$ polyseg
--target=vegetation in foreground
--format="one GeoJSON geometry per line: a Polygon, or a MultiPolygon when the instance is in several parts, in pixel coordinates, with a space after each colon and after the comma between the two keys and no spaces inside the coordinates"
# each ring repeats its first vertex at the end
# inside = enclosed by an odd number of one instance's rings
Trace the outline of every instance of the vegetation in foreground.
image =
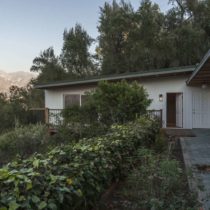
{"type": "Polygon", "coordinates": [[[41,153],[45,152],[52,142],[51,142],[48,134],[48,130],[47,126],[39,124],[35,125],[33,125],[16,127],[14,130],[8,132],[1,135],[0,138],[0,164],[9,163],[7,162],[14,160],[18,154],[19,158],[24,158],[28,157],[36,152],[41,153]]]}
{"type": "Polygon", "coordinates": [[[144,88],[135,83],[129,84],[124,81],[116,83],[101,82],[95,91],[88,93],[86,102],[82,107],[76,106],[69,107],[63,111],[63,122],[58,127],[58,133],[53,136],[49,136],[47,126],[43,125],[16,126],[14,130],[7,132],[0,136],[0,164],[6,163],[14,159],[18,155],[22,158],[26,158],[35,153],[44,153],[56,146],[64,144],[73,144],[77,142],[82,138],[91,138],[97,136],[103,135],[109,130],[111,125],[116,124],[122,124],[136,119],[136,117],[145,114],[147,108],[151,101],[148,96],[144,88]],[[124,105],[126,100],[126,106],[124,105]]]}
{"type": "Polygon", "coordinates": [[[88,210],[97,206],[101,196],[111,184],[128,176],[128,180],[120,193],[122,198],[127,199],[127,204],[120,207],[120,209],[133,208],[155,209],[159,210],[166,209],[187,209],[193,207],[194,203],[190,204],[193,199],[189,195],[189,199],[185,197],[185,192],[180,181],[183,174],[177,161],[171,160],[163,153],[166,144],[161,137],[157,135],[159,131],[159,120],[146,117],[135,118],[145,113],[150,101],[144,89],[136,84],[128,84],[123,81],[115,84],[103,82],[99,84],[98,89],[88,95],[87,103],[82,107],[71,107],[64,111],[64,124],[59,129],[59,134],[52,137],[47,136],[47,127],[40,125],[21,127],[0,136],[0,155],[4,162],[15,159],[0,169],[0,210],[22,210],[61,209],[88,210]],[[15,160],[16,154],[20,155],[15,160]],[[79,139],[85,136],[89,138],[79,139]]]}
{"type": "Polygon", "coordinates": [[[103,210],[108,210],[106,209],[115,210],[152,210],[150,209],[159,210],[197,210],[199,206],[195,195],[191,192],[189,192],[188,183],[186,179],[186,175],[184,169],[180,166],[180,162],[165,153],[156,153],[153,149],[139,148],[136,156],[132,158],[134,163],[135,163],[133,169],[131,169],[129,174],[127,178],[119,184],[118,188],[114,191],[111,198],[101,201],[98,209],[103,210]]]}
{"type": "Polygon", "coordinates": [[[152,144],[158,131],[158,126],[156,122],[152,120],[141,118],[135,122],[120,126],[113,127],[106,135],[89,139],[84,139],[73,145],[68,145],[57,147],[45,155],[35,155],[28,159],[13,161],[6,166],[0,169],[0,209],[8,210],[22,209],[32,210],[41,209],[77,209],[79,210],[93,208],[99,199],[102,192],[113,182],[123,177],[132,163],[129,157],[134,155],[140,146],[152,144]]]}

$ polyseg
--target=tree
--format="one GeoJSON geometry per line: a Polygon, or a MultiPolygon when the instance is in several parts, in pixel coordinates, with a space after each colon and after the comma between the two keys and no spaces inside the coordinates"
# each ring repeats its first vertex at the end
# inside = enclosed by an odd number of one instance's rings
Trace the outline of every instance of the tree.
{"type": "Polygon", "coordinates": [[[161,41],[162,35],[164,31],[163,29],[164,23],[164,15],[161,13],[158,5],[153,3],[149,0],[145,0],[141,2],[141,3],[139,8],[135,14],[135,19],[137,27],[136,27],[133,35],[130,40],[129,49],[131,49],[131,54],[130,52],[132,63],[132,67],[135,71],[160,68],[164,65],[163,61],[163,56],[160,55],[161,45],[161,41]]]}
{"type": "Polygon", "coordinates": [[[60,63],[59,58],[55,55],[54,50],[52,47],[49,48],[40,53],[40,56],[36,57],[33,61],[33,64],[30,70],[34,72],[38,72],[39,74],[35,82],[38,83],[42,83],[56,81],[61,80],[66,78],[66,74],[61,64],[60,63]]]}
{"type": "Polygon", "coordinates": [[[94,65],[93,58],[89,51],[89,49],[94,40],[89,36],[87,32],[83,29],[81,25],[77,24],[76,23],[75,27],[70,29],[69,31],[65,30],[63,36],[63,41],[64,39],[63,46],[61,56],[60,56],[62,64],[65,70],[69,75],[71,77],[83,77],[95,74],[96,72],[96,66],[94,65]]]}
{"type": "Polygon", "coordinates": [[[210,17],[210,0],[198,1],[200,0],[172,0],[168,1],[174,6],[164,15],[160,10],[158,5],[151,2],[151,0],[142,0],[140,5],[137,11],[134,11],[131,4],[125,2],[122,0],[119,4],[114,0],[112,4],[106,3],[101,10],[98,29],[99,31],[99,44],[97,48],[97,53],[101,62],[102,74],[109,74],[129,72],[162,68],[178,66],[193,65],[197,63],[210,46],[210,29],[209,25],[210,17]]]}
{"type": "Polygon", "coordinates": [[[134,11],[131,5],[122,1],[119,4],[113,1],[112,5],[106,3],[102,9],[101,7],[100,24],[98,28],[100,33],[99,38],[99,48],[98,52],[100,53],[102,60],[102,74],[108,74],[130,72],[156,68],[159,68],[163,66],[165,57],[160,55],[161,44],[165,42],[161,42],[164,24],[164,14],[160,12],[159,6],[157,4],[153,4],[150,0],[145,0],[141,2],[138,10],[134,11]]]}
{"type": "Polygon", "coordinates": [[[166,16],[167,29],[171,35],[172,33],[174,37],[173,42],[173,49],[175,49],[175,53],[174,58],[176,65],[182,66],[185,65],[191,65],[195,64],[200,61],[203,55],[208,49],[210,46],[210,37],[208,33],[208,17],[210,13],[210,6],[208,9],[208,4],[209,0],[202,1],[194,0],[171,0],[174,6],[171,10],[169,10],[166,16]]]}
{"type": "Polygon", "coordinates": [[[0,133],[4,132],[13,128],[16,126],[16,123],[20,123],[21,125],[30,123],[29,122],[30,111],[30,108],[39,107],[44,107],[44,100],[43,92],[36,90],[33,88],[31,83],[30,83],[25,87],[11,86],[8,94],[6,94],[0,93],[0,121],[5,123],[0,123],[0,133]]]}
{"type": "Polygon", "coordinates": [[[97,48],[97,52],[102,62],[101,66],[102,70],[102,74],[106,74],[121,73],[129,70],[129,65],[127,61],[127,56],[126,51],[128,40],[129,34],[133,27],[135,27],[133,8],[132,8],[131,4],[128,4],[123,1],[121,1],[119,5],[115,0],[110,4],[106,2],[103,8],[100,8],[100,16],[98,30],[100,34],[98,38],[99,42],[99,46],[97,48]]]}
{"type": "Polygon", "coordinates": [[[0,134],[4,132],[8,129],[9,129],[14,126],[14,122],[15,122],[14,118],[13,113],[10,106],[9,105],[8,98],[5,94],[1,93],[0,94],[0,108],[1,106],[0,113],[0,121],[4,123],[0,123],[0,134]]]}

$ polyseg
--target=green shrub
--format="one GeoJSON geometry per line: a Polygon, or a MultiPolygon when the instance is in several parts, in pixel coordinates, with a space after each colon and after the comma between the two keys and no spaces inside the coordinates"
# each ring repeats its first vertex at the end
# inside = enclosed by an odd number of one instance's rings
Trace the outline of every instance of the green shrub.
{"type": "Polygon", "coordinates": [[[49,142],[48,131],[47,127],[43,125],[28,125],[30,126],[19,127],[0,136],[0,163],[2,164],[7,162],[13,159],[18,155],[22,157],[27,157],[32,154],[36,152],[42,152],[47,146],[49,142]]]}
{"type": "Polygon", "coordinates": [[[166,151],[168,146],[168,142],[167,138],[164,133],[163,131],[160,131],[157,135],[155,139],[155,142],[153,146],[154,150],[159,153],[166,151]]]}
{"type": "MultiPolygon", "coordinates": [[[[198,209],[193,207],[197,206],[196,201],[193,195],[189,193],[187,183],[183,169],[180,166],[179,162],[173,159],[168,159],[167,155],[163,154],[160,155],[155,153],[151,150],[145,149],[139,149],[137,155],[136,161],[138,162],[137,168],[131,173],[125,186],[122,194],[128,201],[133,207],[138,206],[138,208],[128,208],[130,209],[140,209],[151,210],[149,209],[161,210],[165,209],[170,210],[188,210],[198,209]]],[[[122,210],[127,209],[127,208],[122,208],[122,210]]]]}
{"type": "Polygon", "coordinates": [[[62,115],[64,120],[62,124],[59,128],[59,135],[57,135],[55,139],[58,143],[61,138],[63,142],[71,136],[71,140],[77,140],[85,137],[88,138],[105,134],[109,127],[114,124],[122,124],[136,119],[137,117],[145,114],[147,108],[151,102],[144,88],[140,86],[135,82],[130,84],[125,81],[114,83],[109,83],[102,80],[94,91],[87,93],[87,98],[85,102],[82,106],[70,106],[63,110],[62,115]]]}
{"type": "Polygon", "coordinates": [[[145,114],[147,109],[151,102],[145,89],[136,82],[130,84],[125,81],[121,81],[116,83],[111,83],[104,81],[99,83],[98,88],[90,96],[90,101],[96,109],[101,121],[106,124],[123,123],[134,120],[136,117],[136,115],[140,115],[145,114]]]}
{"type": "Polygon", "coordinates": [[[63,125],[58,127],[57,130],[58,131],[56,135],[53,135],[51,138],[51,142],[55,145],[67,144],[74,143],[78,142],[81,138],[91,138],[97,136],[103,135],[108,131],[108,127],[104,125],[97,123],[86,124],[78,123],[73,123],[71,124],[63,125]]]}
{"type": "Polygon", "coordinates": [[[105,136],[81,140],[75,145],[68,145],[57,147],[45,155],[35,155],[28,159],[15,161],[0,169],[0,209],[18,209],[25,210],[48,209],[67,210],[73,209],[77,210],[88,209],[93,206],[99,198],[101,194],[113,181],[117,180],[123,176],[127,167],[132,164],[129,157],[135,155],[137,148],[142,145],[149,144],[154,141],[155,136],[158,130],[157,124],[153,121],[146,119],[142,119],[130,124],[113,127],[105,136]]]}
{"type": "Polygon", "coordinates": [[[151,102],[145,89],[136,82],[130,84],[125,81],[118,82],[114,83],[109,83],[105,81],[100,82],[95,90],[87,94],[87,100],[82,107],[71,107],[67,108],[64,112],[64,118],[66,123],[70,123],[79,122],[83,124],[89,124],[95,122],[105,125],[109,126],[113,124],[122,124],[136,119],[136,116],[140,116],[145,114],[147,109],[151,102]]]}
{"type": "Polygon", "coordinates": [[[87,105],[85,105],[81,107],[77,106],[68,107],[68,108],[63,110],[62,114],[64,118],[64,121],[62,125],[58,127],[59,131],[57,137],[56,137],[59,142],[61,138],[65,143],[65,139],[69,139],[70,136],[72,140],[76,140],[86,137],[84,138],[89,138],[100,135],[105,134],[108,128],[105,124],[99,122],[97,119],[98,113],[97,115],[96,111],[94,107],[87,105]]]}

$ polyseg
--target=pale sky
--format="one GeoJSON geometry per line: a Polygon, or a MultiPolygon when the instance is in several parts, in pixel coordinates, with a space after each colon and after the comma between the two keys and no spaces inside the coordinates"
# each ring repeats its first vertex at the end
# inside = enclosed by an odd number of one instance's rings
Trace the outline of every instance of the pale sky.
{"type": "MultiPolygon", "coordinates": [[[[99,7],[104,5],[105,0],[0,0],[0,70],[3,70],[7,72],[20,71],[29,71],[32,64],[33,59],[40,54],[41,51],[51,46],[53,46],[57,55],[60,54],[63,42],[62,35],[65,28],[69,29],[69,28],[74,27],[75,23],[80,23],[94,39],[98,36],[97,28],[99,16],[99,7]]],[[[162,11],[166,11],[169,7],[168,0],[152,0],[157,3],[158,3],[162,11]]],[[[135,9],[139,6],[141,0],[130,0],[135,9]]],[[[111,3],[111,0],[107,1],[111,3]]]]}

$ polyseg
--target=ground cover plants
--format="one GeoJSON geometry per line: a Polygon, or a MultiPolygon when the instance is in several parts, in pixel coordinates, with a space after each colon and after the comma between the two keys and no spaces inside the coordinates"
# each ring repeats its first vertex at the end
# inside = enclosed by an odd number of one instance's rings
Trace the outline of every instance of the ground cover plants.
{"type": "Polygon", "coordinates": [[[125,180],[120,183],[118,187],[112,195],[106,202],[101,202],[98,209],[103,210],[143,210],[152,210],[150,209],[159,210],[195,210],[199,209],[199,205],[194,194],[188,190],[188,183],[186,179],[186,175],[184,169],[181,167],[180,162],[167,153],[163,152],[157,154],[153,149],[140,148],[137,152],[136,156],[131,158],[134,164],[134,168],[128,172],[128,176],[125,180]]]}
{"type": "Polygon", "coordinates": [[[99,199],[101,194],[110,184],[124,176],[128,168],[131,166],[132,162],[129,157],[135,154],[139,146],[149,146],[154,143],[156,134],[158,130],[157,122],[146,118],[141,118],[132,123],[112,127],[110,131],[104,136],[87,139],[83,139],[78,142],[79,143],[56,147],[48,153],[44,155],[37,154],[25,160],[17,160],[12,162],[0,169],[0,209],[5,210],[28,209],[26,210],[47,209],[77,209],[79,210],[92,208],[99,199]]]}

